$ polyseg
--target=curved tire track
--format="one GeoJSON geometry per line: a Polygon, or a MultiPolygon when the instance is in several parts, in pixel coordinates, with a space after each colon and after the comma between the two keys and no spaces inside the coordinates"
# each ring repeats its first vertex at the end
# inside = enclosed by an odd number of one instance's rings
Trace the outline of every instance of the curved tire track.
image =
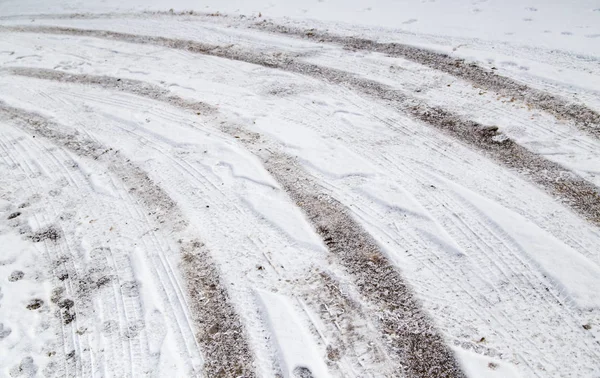
{"type": "Polygon", "coordinates": [[[11,32],[30,32],[93,37],[134,43],[155,45],[255,64],[308,76],[331,83],[347,87],[385,103],[448,134],[507,167],[514,169],[542,188],[552,196],[595,225],[600,225],[600,190],[594,185],[556,163],[532,152],[521,146],[497,131],[497,127],[483,125],[477,122],[463,119],[459,116],[447,110],[425,104],[385,85],[375,81],[359,78],[350,73],[299,61],[285,54],[265,55],[233,47],[223,47],[194,41],[99,30],[41,26],[16,26],[0,28],[11,32]]]}
{"type": "Polygon", "coordinates": [[[371,40],[362,38],[341,36],[312,29],[308,30],[280,25],[265,20],[251,26],[256,29],[289,36],[293,36],[321,43],[328,43],[340,45],[347,49],[381,53],[389,56],[400,57],[443,72],[504,96],[512,97],[554,115],[559,118],[573,120],[581,130],[595,137],[600,139],[600,113],[582,105],[571,103],[562,98],[528,86],[508,77],[499,75],[492,71],[487,70],[473,63],[469,63],[462,59],[455,58],[445,54],[410,45],[398,43],[381,43],[371,40]]]}
{"type": "MultiPolygon", "coordinates": [[[[410,377],[428,377],[432,374],[442,377],[455,377],[463,375],[452,353],[423,310],[409,287],[398,272],[381,252],[377,244],[347,212],[342,205],[319,188],[291,157],[277,153],[264,155],[259,141],[262,137],[227,122],[219,122],[224,132],[237,138],[245,146],[262,160],[266,169],[282,186],[296,204],[304,211],[330,251],[352,276],[358,292],[378,320],[374,321],[382,336],[383,343],[400,362],[399,368],[403,368],[410,377]]],[[[93,85],[108,89],[123,91],[161,101],[187,109],[213,109],[208,105],[201,103],[195,104],[171,95],[157,87],[140,81],[103,76],[71,74],[52,70],[15,68],[10,71],[18,75],[70,83],[93,85]]],[[[199,271],[186,269],[187,278],[192,282],[204,279],[204,286],[210,287],[214,276],[213,269],[204,268],[199,271]]],[[[191,292],[192,299],[196,299],[192,305],[200,311],[207,296],[220,294],[220,290],[212,290],[203,296],[195,292],[191,292]]],[[[198,242],[187,242],[183,252],[190,248],[202,249],[203,245],[198,242]]],[[[184,260],[197,261],[197,257],[184,252],[184,260]]],[[[210,338],[210,332],[200,332],[198,340],[210,338]]],[[[341,305],[342,308],[351,309],[351,305],[341,305]]],[[[226,334],[236,337],[235,332],[226,334]]]]}
{"type": "Polygon", "coordinates": [[[225,290],[220,282],[208,251],[196,240],[189,241],[183,231],[188,227],[188,222],[178,208],[176,203],[141,170],[111,148],[107,148],[92,140],[82,137],[79,133],[60,131],[61,127],[38,115],[0,102],[0,114],[4,119],[17,125],[28,132],[42,137],[80,156],[91,158],[105,162],[113,173],[120,177],[150,213],[152,220],[158,224],[169,227],[182,245],[184,271],[195,280],[188,282],[188,292],[191,298],[198,299],[200,294],[210,298],[193,310],[201,311],[194,314],[195,325],[198,332],[198,341],[206,358],[204,369],[209,376],[231,376],[242,375],[246,377],[254,377],[253,356],[244,336],[244,331],[240,321],[229,301],[225,290]]]}

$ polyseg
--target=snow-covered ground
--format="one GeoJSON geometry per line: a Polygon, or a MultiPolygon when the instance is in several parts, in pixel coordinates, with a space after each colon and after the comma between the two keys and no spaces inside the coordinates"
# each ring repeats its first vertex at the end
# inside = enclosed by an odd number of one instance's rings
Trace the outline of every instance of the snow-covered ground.
{"type": "Polygon", "coordinates": [[[77,1],[5,0],[0,7],[0,376],[29,377],[231,377],[600,377],[600,16],[598,1],[367,1],[318,0],[306,2],[276,1],[77,1]]]}

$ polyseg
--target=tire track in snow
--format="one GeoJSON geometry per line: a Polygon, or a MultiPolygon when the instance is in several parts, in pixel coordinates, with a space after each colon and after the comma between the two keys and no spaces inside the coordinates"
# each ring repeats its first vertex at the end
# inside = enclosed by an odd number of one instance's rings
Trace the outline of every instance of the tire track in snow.
{"type": "Polygon", "coordinates": [[[357,290],[366,301],[375,306],[379,322],[378,326],[387,342],[400,356],[401,360],[405,363],[408,376],[421,377],[435,376],[439,377],[462,376],[460,368],[440,335],[433,327],[431,322],[398,272],[383,254],[375,241],[349,214],[343,205],[320,189],[316,183],[311,180],[291,157],[274,154],[264,162],[267,169],[278,181],[306,214],[329,249],[339,260],[341,265],[354,276],[357,290]]]}
{"type": "MultiPolygon", "coordinates": [[[[456,201],[449,202],[449,197],[439,197],[446,185],[426,175],[422,179],[418,179],[422,174],[419,169],[410,169],[420,158],[411,161],[410,155],[395,151],[389,147],[396,146],[400,151],[407,144],[403,137],[390,140],[377,134],[379,124],[385,124],[389,120],[377,119],[382,115],[373,109],[362,109],[369,107],[368,100],[363,100],[361,105],[356,104],[356,107],[371,115],[361,123],[371,126],[366,133],[362,128],[350,126],[345,122],[336,122],[331,116],[331,109],[302,98],[295,113],[292,108],[284,107],[279,114],[272,114],[273,119],[277,119],[283,115],[296,122],[285,123],[287,127],[304,126],[322,134],[323,139],[341,141],[347,148],[371,163],[379,165],[390,181],[398,180],[402,187],[410,187],[410,192],[415,193],[423,205],[428,204],[427,209],[437,221],[458,219],[461,214],[465,213],[469,216],[460,216],[467,222],[481,225],[470,235],[453,237],[467,251],[474,250],[468,253],[484,263],[481,267],[493,267],[493,272],[509,271],[509,275],[516,274],[517,280],[499,288],[487,285],[485,269],[481,269],[484,278],[479,281],[484,284],[472,286],[474,278],[466,279],[468,290],[455,290],[465,281],[462,277],[470,277],[472,273],[478,273],[479,269],[457,270],[457,266],[465,266],[465,259],[452,259],[449,255],[435,256],[439,246],[426,235],[420,235],[417,219],[411,219],[405,229],[395,230],[396,223],[386,231],[394,238],[397,251],[408,250],[417,251],[427,263],[418,268],[430,269],[430,265],[435,266],[441,264],[436,277],[431,282],[419,283],[418,287],[429,286],[435,287],[432,292],[444,292],[446,287],[451,288],[459,294],[473,293],[476,298],[480,292],[485,299],[490,292],[493,297],[502,297],[502,303],[515,305],[519,302],[534,309],[541,317],[537,327],[523,331],[514,325],[531,321],[520,311],[513,313],[509,310],[502,314],[503,326],[498,328],[508,330],[515,341],[502,348],[508,357],[508,351],[514,350],[535,340],[535,336],[531,337],[528,333],[532,331],[547,335],[557,332],[555,338],[564,341],[565,351],[578,353],[581,359],[592,361],[596,358],[593,340],[587,339],[581,327],[581,322],[585,323],[585,312],[575,311],[567,300],[566,305],[560,287],[552,289],[551,282],[541,275],[536,265],[519,259],[523,257],[523,251],[512,243],[505,233],[486,227],[486,217],[471,210],[456,201]],[[523,300],[506,292],[510,289],[513,293],[520,288],[524,289],[527,295],[523,300]],[[555,324],[569,325],[568,339],[565,330],[555,331],[555,324]],[[327,129],[321,129],[318,125],[328,121],[327,129]],[[487,250],[489,241],[494,247],[493,251],[487,250]],[[418,185],[408,184],[417,178],[418,185]],[[415,241],[411,241],[410,234],[415,233],[415,241]],[[311,117],[312,112],[318,113],[320,117],[311,117]],[[480,244],[478,236],[486,240],[480,244]],[[482,217],[483,222],[473,222],[482,217]],[[518,282],[525,283],[525,285],[513,285],[518,282]],[[436,188],[431,188],[431,183],[435,183],[436,188]],[[417,232],[409,230],[415,227],[417,232]],[[519,280],[526,276],[527,280],[519,280]],[[547,332],[539,331],[546,328],[547,332]],[[521,320],[512,322],[515,318],[521,320]],[[561,300],[561,304],[555,300],[561,300]],[[545,319],[547,313],[549,319],[545,319]],[[435,283],[439,279],[440,283],[435,283]]],[[[423,172],[434,172],[440,177],[446,177],[453,181],[449,172],[445,172],[443,167],[451,166],[453,161],[442,162],[425,152],[423,161],[430,162],[432,166],[423,167],[423,172]]],[[[335,196],[347,205],[350,203],[354,212],[363,207],[368,208],[372,198],[363,199],[360,195],[347,195],[345,201],[336,189],[335,196]]],[[[442,152],[454,155],[457,166],[462,166],[460,159],[471,160],[443,140],[431,140],[442,152]]],[[[372,219],[366,223],[378,228],[382,223],[389,222],[394,218],[384,210],[361,218],[372,219]]],[[[472,311],[473,315],[481,319],[480,324],[487,325],[490,302],[479,300],[479,311],[472,311]]],[[[414,131],[407,127],[402,127],[402,121],[391,118],[389,123],[400,123],[390,127],[406,135],[414,135],[414,131]]],[[[452,334],[461,334],[467,326],[457,327],[451,324],[457,319],[445,319],[445,323],[450,325],[442,329],[457,330],[452,334]]],[[[329,99],[338,106],[342,106],[339,97],[332,93],[321,97],[329,99]]],[[[361,181],[348,178],[347,185],[349,189],[360,187],[361,181]]],[[[336,181],[346,182],[342,179],[334,180],[324,172],[325,179],[319,180],[334,186],[336,181]]],[[[543,362],[546,367],[561,365],[558,369],[569,368],[556,362],[543,362]]],[[[420,136],[411,140],[411,144],[426,145],[420,136]]],[[[540,360],[540,354],[533,354],[526,358],[530,361],[540,360]]],[[[468,296],[456,302],[462,304],[472,303],[468,296]]],[[[499,180],[510,182],[510,175],[502,174],[499,180]]],[[[402,225],[405,221],[404,216],[395,219],[402,225]]],[[[446,317],[446,311],[439,311],[437,316],[446,317]]],[[[481,164],[474,164],[473,169],[480,170],[481,164]]],[[[508,192],[508,197],[514,197],[515,193],[508,192]]],[[[494,172],[486,171],[498,179],[494,172]]],[[[481,345],[476,345],[475,349],[482,349],[481,345]]],[[[432,151],[432,147],[428,146],[427,150],[432,151]]],[[[436,305],[440,302],[433,301],[436,305]]],[[[423,230],[428,229],[424,225],[423,230]]],[[[480,267],[478,262],[475,266],[480,267]]],[[[460,338],[464,339],[463,333],[460,338]]],[[[282,107],[279,102],[278,107],[282,107]]],[[[416,156],[420,156],[418,151],[416,156]]]]}
{"type": "Polygon", "coordinates": [[[550,113],[561,119],[571,119],[583,131],[595,137],[600,139],[600,114],[584,105],[571,103],[564,99],[541,90],[530,87],[513,79],[485,69],[474,63],[468,63],[463,59],[455,58],[450,55],[402,43],[382,43],[363,38],[342,36],[313,29],[304,29],[281,25],[265,20],[254,24],[250,27],[260,30],[287,36],[293,36],[321,43],[327,43],[339,45],[346,49],[375,52],[394,57],[400,57],[448,74],[467,81],[480,87],[523,102],[550,113]]]}
{"type": "MultiPolygon", "coordinates": [[[[361,376],[383,373],[391,377],[402,370],[400,363],[389,364],[390,357],[380,351],[385,350],[377,338],[377,334],[365,319],[361,310],[347,304],[345,300],[339,298],[339,292],[322,283],[322,273],[314,273],[312,267],[298,278],[284,274],[280,276],[279,281],[286,277],[286,282],[295,282],[289,296],[305,301],[313,312],[317,312],[323,320],[319,326],[324,334],[322,338],[326,345],[326,356],[328,363],[344,371],[343,375],[354,374],[361,376]],[[315,291],[320,294],[315,298],[315,291]]],[[[133,111],[135,104],[122,102],[100,93],[95,96],[88,96],[78,93],[76,97],[83,100],[109,102],[133,111]]],[[[183,167],[189,183],[202,182],[193,173],[200,173],[188,162],[177,157],[168,158],[183,167]]],[[[223,208],[220,210],[228,215],[221,221],[227,224],[241,224],[238,212],[235,208],[223,208]]],[[[240,247],[237,253],[246,254],[240,250],[250,249],[253,253],[257,250],[268,250],[272,248],[284,248],[285,246],[266,245],[261,241],[258,245],[255,241],[249,246],[240,247]]],[[[136,133],[136,138],[142,138],[144,145],[152,146],[160,155],[171,156],[168,152],[157,146],[151,140],[136,133]]],[[[202,207],[209,201],[211,210],[220,206],[210,202],[211,192],[207,187],[203,192],[202,207]]],[[[264,229],[256,229],[251,225],[245,224],[248,234],[260,234],[269,238],[264,229]]],[[[184,193],[195,192],[192,188],[186,188],[188,183],[179,183],[184,193]]],[[[223,195],[220,185],[209,180],[209,185],[223,195]]],[[[245,262],[252,270],[261,259],[245,262]]],[[[227,196],[222,200],[228,203],[235,203],[235,199],[227,196]]],[[[124,138],[127,133],[121,134],[117,132],[113,137],[124,138]]],[[[275,267],[280,265],[275,262],[273,266],[275,272],[282,273],[275,267]]],[[[277,291],[282,290],[286,285],[278,284],[277,291]]],[[[309,314],[300,301],[300,309],[309,314]]],[[[314,318],[308,315],[310,322],[315,322],[314,318]]],[[[161,108],[161,112],[172,113],[161,108]]],[[[236,233],[239,228],[230,230],[236,233]]],[[[187,127],[197,128],[191,124],[187,127]]],[[[232,130],[232,135],[236,133],[232,130]]]]}
{"type": "Polygon", "coordinates": [[[284,53],[260,54],[232,46],[223,47],[194,41],[100,30],[45,26],[15,26],[0,28],[12,32],[30,32],[93,37],[142,44],[155,45],[255,64],[308,76],[324,81],[350,88],[409,114],[413,117],[446,133],[492,158],[503,165],[515,170],[595,225],[600,225],[600,191],[597,187],[564,167],[526,149],[499,132],[497,127],[483,125],[474,121],[466,120],[451,112],[436,106],[430,106],[401,92],[376,81],[359,78],[348,72],[299,61],[284,53]]]}
{"type": "MultiPolygon", "coordinates": [[[[570,119],[583,131],[595,137],[600,139],[600,113],[584,105],[572,103],[565,99],[539,89],[533,88],[516,80],[485,69],[472,62],[470,63],[460,58],[455,58],[447,54],[407,44],[393,42],[385,43],[363,38],[337,35],[324,31],[281,25],[265,19],[259,22],[242,19],[243,23],[249,28],[290,37],[295,37],[321,43],[336,44],[346,49],[375,52],[394,57],[400,57],[451,75],[503,96],[511,97],[554,115],[560,119],[570,119]]],[[[0,18],[9,20],[22,18],[47,19],[109,19],[130,17],[139,18],[162,16],[199,16],[209,19],[215,17],[228,17],[219,13],[187,12],[156,12],[122,13],[90,13],[19,15],[0,18]]]]}
{"type": "Polygon", "coordinates": [[[208,376],[237,376],[254,377],[253,356],[244,336],[244,331],[240,321],[229,302],[227,294],[219,280],[215,266],[211,261],[209,253],[197,239],[188,237],[184,232],[189,224],[178,208],[176,203],[141,170],[115,151],[77,133],[60,131],[61,127],[37,114],[13,107],[0,101],[0,114],[6,121],[11,122],[30,133],[40,136],[80,156],[91,158],[105,162],[113,173],[120,178],[129,189],[148,210],[153,221],[171,230],[180,244],[184,259],[183,269],[188,277],[193,278],[193,283],[188,281],[188,291],[191,298],[199,300],[201,305],[194,307],[194,317],[198,340],[205,356],[204,369],[208,376]]]}
{"type": "MultiPolygon", "coordinates": [[[[460,368],[443,340],[400,275],[383,255],[376,243],[347,212],[342,205],[319,188],[291,157],[280,154],[265,154],[258,141],[260,137],[228,122],[220,122],[223,131],[236,138],[262,160],[267,171],[273,175],[296,204],[305,212],[331,252],[337,257],[339,262],[353,277],[359,294],[372,308],[378,319],[377,326],[393,355],[397,356],[409,377],[427,377],[431,374],[442,377],[463,376],[460,368]]],[[[184,109],[213,108],[201,103],[194,105],[160,89],[143,82],[104,76],[66,73],[52,70],[21,68],[15,68],[10,71],[18,75],[65,82],[100,86],[105,89],[113,89],[147,97],[173,105],[182,104],[184,109]],[[139,84],[143,90],[136,89],[139,84]]],[[[204,270],[200,272],[186,271],[188,278],[192,283],[210,271],[204,270]]],[[[355,306],[341,303],[340,308],[350,311],[355,306]]],[[[186,245],[203,248],[202,244],[193,242],[186,245]]],[[[184,253],[184,259],[196,259],[184,253]]],[[[322,279],[328,282],[332,279],[322,275],[322,279]]],[[[192,298],[200,298],[197,293],[192,293],[192,298]]]]}

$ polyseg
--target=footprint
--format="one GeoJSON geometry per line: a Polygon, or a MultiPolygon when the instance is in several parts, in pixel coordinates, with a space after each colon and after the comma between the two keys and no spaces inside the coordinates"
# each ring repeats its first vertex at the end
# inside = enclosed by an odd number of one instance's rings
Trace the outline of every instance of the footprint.
{"type": "Polygon", "coordinates": [[[309,368],[297,366],[293,371],[294,377],[299,378],[315,378],[309,368]]]}
{"type": "Polygon", "coordinates": [[[130,323],[123,333],[124,337],[125,337],[129,339],[137,337],[140,333],[145,327],[145,323],[141,320],[135,320],[130,323]]]}
{"type": "Polygon", "coordinates": [[[104,322],[102,331],[104,335],[108,336],[112,334],[116,331],[118,331],[118,323],[114,320],[108,320],[104,322]]]}
{"type": "Polygon", "coordinates": [[[404,24],[410,24],[414,23],[418,21],[417,19],[410,19],[401,23],[404,24]]]}
{"type": "Polygon", "coordinates": [[[0,323],[0,340],[1,340],[7,337],[11,334],[12,330],[10,327],[5,327],[3,323],[0,323]]]}
{"type": "Polygon", "coordinates": [[[124,282],[121,286],[121,291],[124,297],[135,297],[139,296],[139,284],[135,281],[126,281],[128,282],[124,282]]]}
{"type": "Polygon", "coordinates": [[[572,32],[564,31],[560,33],[563,35],[570,35],[574,34],[572,32]]]}
{"type": "Polygon", "coordinates": [[[8,218],[6,219],[10,220],[15,218],[21,215],[21,212],[17,212],[19,211],[12,213],[8,216],[8,218]]]}
{"type": "Polygon", "coordinates": [[[528,22],[530,22],[534,20],[531,18],[524,18],[523,21],[528,22]]]}
{"type": "Polygon", "coordinates": [[[32,299],[28,304],[26,307],[28,310],[34,310],[38,309],[43,306],[44,302],[40,299],[32,299]]]}
{"type": "Polygon", "coordinates": [[[589,34],[584,36],[587,38],[599,38],[600,36],[600,34],[589,34]]]}
{"type": "Polygon", "coordinates": [[[24,277],[24,273],[22,271],[14,270],[10,275],[8,279],[9,282],[15,282],[20,280],[24,277]]]}
{"type": "Polygon", "coordinates": [[[538,10],[537,8],[533,7],[528,7],[526,8],[525,9],[532,12],[537,12],[538,10]]]}
{"type": "Polygon", "coordinates": [[[38,368],[35,364],[33,358],[29,356],[23,358],[19,364],[11,368],[9,374],[13,377],[33,377],[36,375],[38,368]]]}

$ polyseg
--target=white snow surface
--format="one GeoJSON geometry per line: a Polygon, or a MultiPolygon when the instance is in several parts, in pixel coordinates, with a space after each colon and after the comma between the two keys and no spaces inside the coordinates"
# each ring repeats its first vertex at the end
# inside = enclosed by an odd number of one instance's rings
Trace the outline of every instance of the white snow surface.
{"type": "Polygon", "coordinates": [[[600,4],[596,1],[397,0],[232,1],[148,0],[141,1],[7,0],[0,2],[0,102],[41,115],[67,131],[109,147],[140,169],[171,198],[189,223],[182,232],[155,221],[151,211],[121,177],[95,156],[81,156],[49,139],[32,134],[9,117],[0,118],[0,376],[47,377],[202,377],[207,356],[198,337],[179,244],[180,234],[199,236],[209,252],[221,281],[245,331],[257,376],[312,377],[387,377],[404,375],[372,319],[378,310],[356,291],[352,276],[332,256],[313,223],[265,167],[259,156],[276,151],[292,156],[322,191],[335,198],[376,241],[391,264],[402,274],[468,377],[600,377],[600,229],[523,175],[393,107],[341,85],[274,68],[168,48],[100,38],[2,30],[1,26],[61,26],[176,38],[275,54],[286,51],[302,61],[338,69],[381,83],[431,105],[442,107],[467,119],[494,125],[518,144],[600,187],[600,140],[580,130],[574,122],[474,87],[464,80],[408,60],[249,29],[248,25],[266,19],[280,24],[421,46],[461,57],[533,87],[600,111],[600,4]],[[137,80],[156,85],[167,93],[213,106],[220,115],[212,116],[145,97],[90,85],[12,75],[14,66],[137,80]],[[338,290],[361,310],[346,314],[354,327],[343,327],[318,272],[326,272],[338,280],[338,290]],[[229,121],[261,136],[254,151],[219,127],[229,121]],[[171,10],[225,14],[229,17],[138,13],[171,10]],[[50,227],[57,229],[59,240],[35,240],[35,234],[50,227]],[[87,12],[110,14],[82,19],[51,16],[87,12]],[[335,340],[349,344],[345,355],[331,357],[335,340]]]}

